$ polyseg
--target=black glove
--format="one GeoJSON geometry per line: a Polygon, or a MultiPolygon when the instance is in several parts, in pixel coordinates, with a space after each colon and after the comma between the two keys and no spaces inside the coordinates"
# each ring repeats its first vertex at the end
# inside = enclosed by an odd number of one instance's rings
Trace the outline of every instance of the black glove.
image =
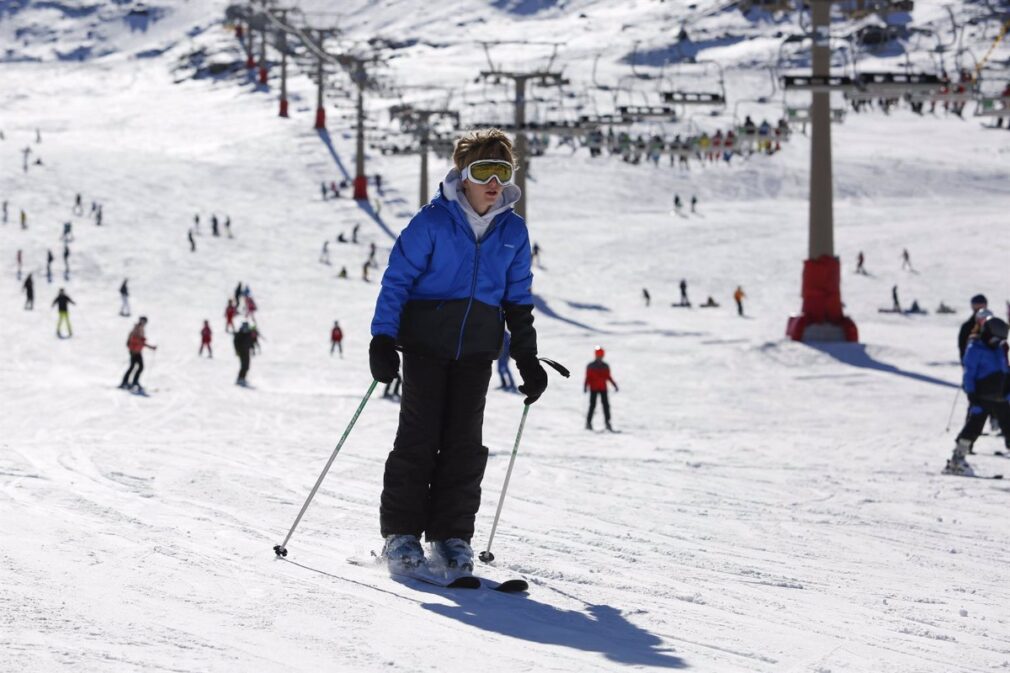
{"type": "Polygon", "coordinates": [[[523,356],[516,360],[516,365],[524,383],[518,387],[519,391],[527,396],[523,403],[530,405],[538,399],[547,388],[548,378],[546,373],[536,356],[523,356]]]}
{"type": "Polygon", "coordinates": [[[966,393],[967,398],[970,406],[978,406],[979,401],[978,396],[974,393],[966,393]]]}
{"type": "Polygon", "coordinates": [[[371,339],[369,350],[369,359],[370,369],[373,379],[382,383],[389,383],[397,377],[399,370],[399,357],[396,351],[394,339],[386,335],[377,335],[371,339]]]}

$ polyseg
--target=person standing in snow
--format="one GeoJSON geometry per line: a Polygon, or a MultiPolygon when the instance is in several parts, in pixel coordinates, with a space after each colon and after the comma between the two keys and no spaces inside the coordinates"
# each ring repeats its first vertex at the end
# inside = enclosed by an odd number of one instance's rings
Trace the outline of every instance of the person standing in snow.
{"type": "Polygon", "coordinates": [[[324,241],[321,252],[319,262],[323,264],[329,265],[331,263],[330,261],[328,245],[329,241],[324,241]]]}
{"type": "Polygon", "coordinates": [[[190,245],[191,252],[196,252],[196,247],[195,240],[193,234],[193,229],[190,229],[187,234],[187,238],[190,245]]]}
{"type": "Polygon", "coordinates": [[[225,313],[226,323],[225,331],[233,333],[235,332],[235,328],[233,322],[234,319],[237,314],[238,310],[235,303],[229,298],[225,313]]]}
{"type": "Polygon", "coordinates": [[[129,300],[128,279],[124,279],[119,291],[122,303],[119,315],[127,318],[130,314],[129,300]]]}
{"type": "Polygon", "coordinates": [[[21,249],[17,249],[16,256],[17,274],[16,276],[17,280],[20,280],[22,276],[23,262],[23,253],[21,249]]]}
{"type": "Polygon", "coordinates": [[[58,338],[64,338],[61,331],[61,327],[65,322],[67,329],[67,338],[72,337],[72,329],[69,317],[69,305],[75,303],[65,292],[63,288],[60,288],[57,296],[53,301],[52,306],[57,306],[58,310],[58,321],[56,330],[58,338]]]}
{"type": "Polygon", "coordinates": [[[234,334],[233,341],[235,351],[240,360],[240,368],[236,382],[237,385],[246,386],[247,384],[246,378],[250,365],[250,360],[253,343],[252,333],[248,322],[243,322],[238,331],[234,334]]]}
{"type": "Polygon", "coordinates": [[[207,320],[204,320],[200,334],[201,338],[201,344],[197,355],[201,357],[205,347],[208,353],[209,358],[213,357],[211,342],[212,342],[212,331],[207,320]]]}
{"type": "Polygon", "coordinates": [[[231,227],[231,220],[230,215],[226,217],[224,224],[225,229],[227,238],[232,239],[233,237],[231,227]]]}
{"type": "Polygon", "coordinates": [[[156,346],[147,343],[145,333],[145,327],[147,323],[147,317],[141,316],[129,335],[126,343],[130,356],[130,363],[119,387],[125,389],[129,388],[139,392],[144,392],[138,380],[144,368],[143,355],[143,349],[148,348],[156,351],[156,346]],[[132,372],[133,376],[132,384],[129,380],[132,372]]]}
{"type": "Polygon", "coordinates": [[[331,347],[330,354],[332,355],[335,349],[339,351],[341,359],[343,358],[342,341],[343,337],[343,333],[338,321],[335,321],[331,330],[331,347]]]}
{"type": "Polygon", "coordinates": [[[860,250],[857,257],[857,261],[856,274],[867,275],[864,265],[865,259],[864,253],[860,250]]]}
{"type": "Polygon", "coordinates": [[[216,237],[220,236],[219,226],[219,222],[216,214],[212,214],[211,221],[212,236],[216,237]]]}
{"type": "Polygon", "coordinates": [[[54,256],[50,248],[47,251],[47,264],[46,266],[47,282],[52,283],[52,276],[51,265],[54,260],[54,256]]]}
{"type": "Polygon", "coordinates": [[[898,286],[894,285],[892,288],[892,296],[893,304],[892,311],[899,313],[902,311],[899,300],[898,290],[898,286]]]}
{"type": "MultiPolygon", "coordinates": [[[[974,474],[972,467],[968,464],[965,457],[982,431],[987,416],[994,416],[1003,428],[1010,428],[1010,367],[1007,360],[1008,324],[1001,319],[991,316],[986,318],[979,331],[978,338],[970,341],[965,354],[962,386],[969,400],[969,414],[964,427],[958,435],[953,453],[943,472],[970,476],[974,474]]],[[[1010,453],[1010,433],[1003,433],[1006,450],[1010,453]]]]}
{"type": "Polygon", "coordinates": [[[34,283],[32,274],[30,271],[23,285],[23,289],[26,296],[26,301],[24,307],[25,310],[33,310],[34,304],[34,283]]]}
{"type": "Polygon", "coordinates": [[[508,392],[516,392],[516,386],[509,366],[509,362],[511,342],[511,337],[508,331],[504,331],[502,349],[497,361],[497,368],[501,382],[499,389],[508,392]]]}
{"type": "Polygon", "coordinates": [[[524,220],[512,211],[521,194],[513,182],[515,159],[510,139],[498,129],[471,132],[456,141],[452,167],[434,199],[416,214],[394,244],[382,282],[371,327],[370,368],[374,380],[388,384],[400,373],[399,349],[403,352],[403,392],[398,430],[386,464],[380,510],[380,530],[384,539],[383,556],[391,571],[415,568],[427,561],[420,540],[422,533],[431,544],[433,558],[454,572],[469,572],[473,566],[471,543],[488,453],[482,442],[483,418],[492,365],[500,350],[503,337],[502,315],[511,335],[511,354],[522,376],[526,405],[536,402],[547,388],[547,376],[537,357],[537,337],[534,329],[530,240],[524,220]]]}
{"type": "Polygon", "coordinates": [[[743,300],[746,296],[741,286],[737,286],[736,290],[734,292],[733,297],[735,302],[737,306],[739,316],[744,316],[743,300]]]}
{"type": "Polygon", "coordinates": [[[914,271],[911,264],[909,251],[905,248],[902,252],[902,270],[914,271]]]}
{"type": "Polygon", "coordinates": [[[594,352],[594,360],[587,365],[584,386],[584,393],[589,392],[590,400],[586,423],[586,430],[592,430],[592,422],[598,396],[602,405],[606,429],[612,432],[610,410],[608,396],[608,382],[613,385],[615,392],[619,390],[618,386],[611,376],[609,366],[603,359],[605,352],[603,348],[598,346],[594,352]]]}
{"type": "Polygon", "coordinates": [[[979,312],[988,309],[987,298],[982,294],[976,294],[971,298],[970,303],[972,311],[970,316],[960,327],[958,337],[959,362],[964,363],[964,359],[969,340],[973,333],[978,331],[977,325],[979,312]]]}
{"type": "Polygon", "coordinates": [[[240,305],[242,296],[244,294],[242,282],[240,281],[237,285],[234,291],[234,301],[236,308],[240,305]]]}
{"type": "Polygon", "coordinates": [[[680,306],[690,306],[687,291],[687,286],[686,279],[682,279],[679,284],[680,294],[680,306]]]}
{"type": "Polygon", "coordinates": [[[651,296],[646,287],[642,289],[642,294],[646,307],[649,307],[651,302],[651,296]]]}

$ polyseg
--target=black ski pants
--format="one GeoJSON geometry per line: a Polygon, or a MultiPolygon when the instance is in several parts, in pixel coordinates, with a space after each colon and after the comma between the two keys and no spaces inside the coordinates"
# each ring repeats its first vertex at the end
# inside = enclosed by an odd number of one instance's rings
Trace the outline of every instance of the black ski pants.
{"type": "Polygon", "coordinates": [[[248,372],[250,365],[250,354],[247,350],[246,352],[239,352],[238,356],[240,360],[240,369],[237,380],[244,381],[248,372]]]}
{"type": "Polygon", "coordinates": [[[124,375],[121,386],[134,385],[138,385],[140,376],[144,368],[142,353],[138,352],[130,352],[130,364],[128,369],[124,375]],[[136,369],[133,378],[132,384],[128,382],[131,374],[133,372],[135,367],[136,369]]]}
{"type": "Polygon", "coordinates": [[[607,391],[590,391],[590,400],[587,418],[587,424],[591,424],[595,412],[597,397],[601,400],[605,423],[609,426],[610,420],[610,411],[607,391]]]}
{"type": "Polygon", "coordinates": [[[380,530],[384,537],[393,534],[425,535],[429,542],[457,537],[469,542],[473,536],[475,517],[480,505],[481,485],[489,451],[482,443],[482,428],[486,397],[491,375],[491,361],[444,360],[404,352],[403,359],[403,383],[399,423],[393,447],[386,461],[380,508],[380,530]]]}
{"type": "Polygon", "coordinates": [[[965,439],[973,442],[979,437],[983,430],[987,419],[990,415],[996,418],[1003,430],[1005,447],[1010,451],[1010,402],[1005,401],[976,400],[970,405],[968,417],[964,426],[958,436],[958,440],[965,439]]]}

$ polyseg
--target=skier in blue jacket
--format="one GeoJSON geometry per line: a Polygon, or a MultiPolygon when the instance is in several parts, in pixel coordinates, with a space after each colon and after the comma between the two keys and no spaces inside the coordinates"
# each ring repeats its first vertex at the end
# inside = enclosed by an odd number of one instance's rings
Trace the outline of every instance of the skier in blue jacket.
{"type": "MultiPolygon", "coordinates": [[[[964,356],[963,388],[970,403],[968,419],[958,436],[953,454],[944,471],[952,474],[974,475],[973,470],[964,457],[983,430],[986,417],[991,415],[997,418],[1002,428],[1010,428],[1010,366],[1007,359],[1008,324],[997,317],[988,317],[982,325],[977,338],[970,341],[964,356]]],[[[1010,433],[1004,432],[1004,442],[1010,452],[1010,433]]]]}
{"type": "Polygon", "coordinates": [[[456,572],[472,571],[473,554],[470,546],[488,451],[482,442],[483,413],[494,360],[502,347],[504,326],[511,332],[511,353],[522,378],[526,405],[534,403],[547,388],[547,376],[537,357],[537,337],[534,329],[530,240],[524,220],[512,210],[521,193],[513,181],[515,160],[510,139],[497,129],[469,133],[458,140],[453,155],[454,168],[450,170],[434,199],[418,212],[396,240],[384,274],[371,327],[370,366],[374,380],[388,384],[399,372],[398,350],[403,352],[403,388],[398,430],[386,463],[380,509],[380,529],[385,541],[383,552],[391,571],[415,568],[427,562],[419,539],[423,533],[431,546],[432,562],[456,572]]]}

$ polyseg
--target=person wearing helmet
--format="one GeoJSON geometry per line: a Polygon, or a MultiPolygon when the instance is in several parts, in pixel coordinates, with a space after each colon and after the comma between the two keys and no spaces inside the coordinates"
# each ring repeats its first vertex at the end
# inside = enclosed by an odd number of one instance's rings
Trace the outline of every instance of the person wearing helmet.
{"type": "Polygon", "coordinates": [[[513,181],[516,163],[511,140],[497,128],[471,132],[458,139],[453,154],[453,165],[435,197],[414,216],[393,245],[382,280],[371,327],[370,368],[374,380],[387,384],[399,375],[399,349],[403,354],[403,385],[398,428],[385,467],[379,522],[384,542],[382,555],[392,573],[411,573],[428,562],[420,540],[422,533],[430,544],[434,566],[455,574],[473,571],[473,553],[470,547],[488,452],[482,441],[484,409],[494,361],[502,348],[504,327],[511,333],[510,351],[523,381],[518,390],[525,394],[525,405],[533,404],[547,388],[547,376],[537,356],[537,336],[533,324],[531,248],[526,222],[512,210],[522,194],[513,181]]]}
{"type": "Polygon", "coordinates": [[[613,384],[615,392],[619,390],[618,386],[611,376],[610,369],[603,359],[605,352],[602,347],[597,347],[594,353],[595,359],[587,365],[584,386],[584,393],[589,392],[590,400],[586,423],[586,430],[592,430],[592,422],[595,410],[597,398],[601,399],[606,429],[612,432],[610,410],[608,396],[608,382],[613,384]]]}
{"type": "MultiPolygon", "coordinates": [[[[986,317],[976,338],[969,343],[964,360],[963,388],[968,397],[970,406],[968,419],[957,438],[955,449],[944,470],[947,473],[972,476],[974,471],[964,458],[982,431],[987,416],[991,415],[997,418],[1003,427],[1010,427],[1010,366],[1007,359],[1008,324],[997,317],[986,317]]],[[[1004,435],[1005,446],[1010,452],[1010,433],[1004,435]]]]}

